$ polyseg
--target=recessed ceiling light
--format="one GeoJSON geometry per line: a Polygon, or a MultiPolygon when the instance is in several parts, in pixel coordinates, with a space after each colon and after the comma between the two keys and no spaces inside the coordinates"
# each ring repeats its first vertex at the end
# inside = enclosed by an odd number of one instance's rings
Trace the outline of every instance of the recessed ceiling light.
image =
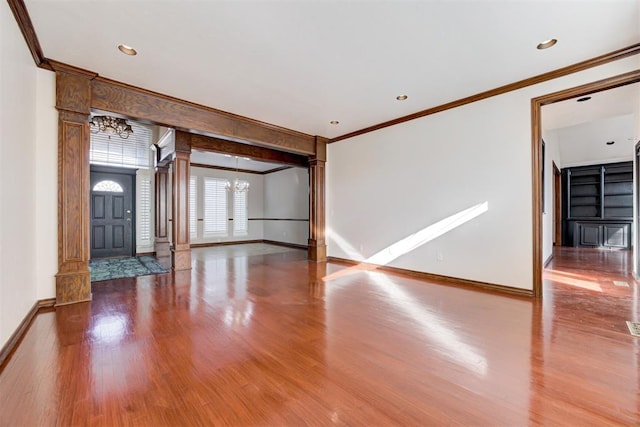
{"type": "Polygon", "coordinates": [[[408,99],[408,96],[406,95],[400,95],[395,98],[400,101],[404,101],[404,100],[408,99]]]}
{"type": "Polygon", "coordinates": [[[549,48],[553,46],[557,43],[557,39],[552,39],[554,38],[547,40],[542,42],[537,45],[537,49],[539,50],[543,50],[549,48]]]}
{"type": "Polygon", "coordinates": [[[128,46],[124,44],[119,44],[118,47],[119,50],[123,53],[130,56],[134,56],[137,55],[137,51],[132,47],[128,46]]]}
{"type": "Polygon", "coordinates": [[[330,124],[333,125],[338,125],[339,123],[339,121],[335,120],[330,121],[330,124]]]}
{"type": "Polygon", "coordinates": [[[591,99],[591,96],[584,96],[586,97],[582,97],[576,100],[578,101],[575,102],[583,102],[587,101],[591,99]]]}
{"type": "Polygon", "coordinates": [[[607,140],[606,145],[611,145],[615,144],[615,141],[608,141],[607,140]]]}

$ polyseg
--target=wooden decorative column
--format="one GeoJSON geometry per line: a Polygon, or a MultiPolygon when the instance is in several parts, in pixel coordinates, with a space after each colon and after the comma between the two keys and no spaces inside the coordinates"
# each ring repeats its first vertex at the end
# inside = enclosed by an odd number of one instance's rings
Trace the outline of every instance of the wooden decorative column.
{"type": "Polygon", "coordinates": [[[52,62],[52,66],[56,72],[56,108],[59,114],[58,129],[58,270],[56,277],[56,305],[61,305],[91,300],[90,272],[88,266],[90,254],[89,218],[90,212],[89,187],[89,155],[90,141],[88,121],[91,102],[91,81],[96,75],[72,67],[52,62]]]}
{"type": "Polygon", "coordinates": [[[172,268],[176,271],[191,269],[191,255],[189,225],[189,191],[190,169],[191,139],[189,134],[185,132],[176,131],[175,138],[175,151],[173,159],[172,191],[172,207],[173,211],[172,220],[172,237],[173,241],[172,252],[172,268]]]}
{"type": "Polygon", "coordinates": [[[155,247],[156,257],[167,259],[171,256],[170,245],[168,237],[168,225],[169,211],[168,206],[169,190],[168,178],[169,166],[159,166],[156,168],[155,181],[155,247]]]}
{"type": "Polygon", "coordinates": [[[327,139],[315,136],[315,148],[316,154],[309,157],[310,191],[310,212],[308,250],[308,259],[314,261],[326,261],[325,224],[325,175],[326,149],[327,139]]]}

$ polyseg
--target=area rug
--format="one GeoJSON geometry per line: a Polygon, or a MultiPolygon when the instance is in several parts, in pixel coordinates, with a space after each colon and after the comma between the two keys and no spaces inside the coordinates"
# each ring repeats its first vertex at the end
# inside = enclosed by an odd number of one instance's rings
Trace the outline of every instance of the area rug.
{"type": "Polygon", "coordinates": [[[139,257],[115,258],[91,260],[89,266],[91,273],[91,282],[133,277],[169,272],[151,256],[141,256],[139,257]]]}

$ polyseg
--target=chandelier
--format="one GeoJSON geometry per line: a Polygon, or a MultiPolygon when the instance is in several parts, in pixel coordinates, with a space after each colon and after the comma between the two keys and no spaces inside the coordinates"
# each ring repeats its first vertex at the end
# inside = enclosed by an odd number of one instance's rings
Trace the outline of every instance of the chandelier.
{"type": "Polygon", "coordinates": [[[132,126],[128,124],[125,119],[108,116],[92,116],[89,122],[90,130],[91,133],[96,134],[99,132],[103,132],[108,134],[110,139],[110,135],[115,134],[126,140],[133,132],[132,126]]]}
{"type": "MultiPolygon", "coordinates": [[[[233,182],[227,181],[225,186],[227,191],[239,193],[247,192],[250,186],[248,181],[241,181],[236,177],[233,182]]],[[[238,158],[239,157],[235,156],[236,160],[236,174],[238,174],[238,158]]]]}

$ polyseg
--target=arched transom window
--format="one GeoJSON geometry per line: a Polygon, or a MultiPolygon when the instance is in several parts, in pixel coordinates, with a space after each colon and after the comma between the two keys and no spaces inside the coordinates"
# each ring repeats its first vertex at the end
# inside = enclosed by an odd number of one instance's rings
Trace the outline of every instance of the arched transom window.
{"type": "Polygon", "coordinates": [[[99,182],[93,187],[93,191],[111,192],[122,193],[123,189],[120,184],[110,180],[104,180],[99,182]]]}

